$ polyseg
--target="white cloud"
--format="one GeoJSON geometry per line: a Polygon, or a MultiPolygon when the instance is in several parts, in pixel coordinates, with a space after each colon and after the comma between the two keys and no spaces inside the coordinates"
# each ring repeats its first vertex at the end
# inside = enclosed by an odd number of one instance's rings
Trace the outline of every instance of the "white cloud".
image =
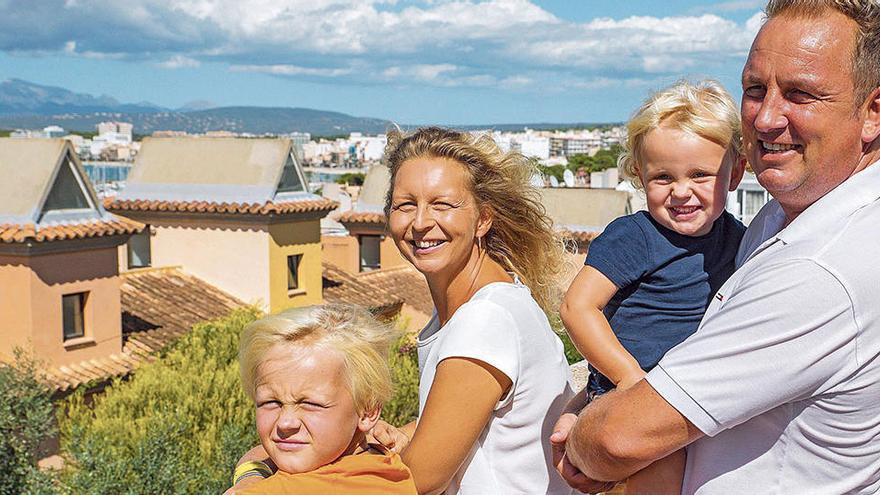
{"type": "Polygon", "coordinates": [[[157,64],[160,67],[168,69],[191,68],[199,67],[201,64],[198,60],[182,55],[175,55],[170,58],[157,64]]]}
{"type": "Polygon", "coordinates": [[[276,64],[272,65],[234,65],[230,66],[230,70],[236,72],[257,72],[277,75],[292,76],[310,76],[331,78],[351,74],[352,69],[344,68],[321,68],[305,67],[287,64],[276,64]]]}
{"type": "MultiPolygon", "coordinates": [[[[359,82],[387,81],[445,86],[498,86],[508,89],[535,87],[535,73],[549,74],[551,79],[622,80],[695,70],[705,73],[745,54],[761,20],[758,14],[744,24],[711,14],[674,17],[639,16],[622,19],[596,19],[582,24],[563,20],[527,0],[412,0],[400,5],[393,1],[365,0],[142,0],[121,5],[117,0],[66,0],[68,8],[50,9],[53,21],[36,33],[22,17],[42,15],[0,1],[0,50],[17,52],[59,50],[74,56],[106,56],[148,59],[165,68],[195,67],[206,61],[227,63],[232,71],[265,73],[285,77],[321,78],[359,82]],[[101,30],[83,28],[101,24],[101,30]]],[[[746,8],[755,2],[744,0],[714,4],[714,12],[746,8]]]]}

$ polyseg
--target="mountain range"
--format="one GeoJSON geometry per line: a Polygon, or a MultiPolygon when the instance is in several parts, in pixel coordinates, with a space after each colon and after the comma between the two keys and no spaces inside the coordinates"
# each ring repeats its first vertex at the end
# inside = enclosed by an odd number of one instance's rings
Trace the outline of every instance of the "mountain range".
{"type": "MultiPolygon", "coordinates": [[[[297,131],[319,136],[346,135],[352,132],[375,134],[384,132],[393,125],[391,121],[379,118],[357,117],[342,113],[305,108],[238,106],[231,106],[210,108],[210,102],[196,101],[177,109],[166,108],[149,102],[123,103],[108,95],[97,96],[74,92],[60,87],[46,86],[19,79],[11,79],[0,82],[0,129],[37,129],[52,125],[58,125],[69,131],[87,132],[94,131],[97,123],[110,120],[133,123],[135,134],[149,134],[158,130],[185,131],[189,133],[200,133],[215,130],[261,134],[267,133],[278,134],[297,131]]],[[[599,124],[579,123],[537,123],[533,124],[496,124],[457,126],[469,129],[521,130],[525,127],[540,129],[594,127],[599,124]]],[[[410,124],[401,127],[416,127],[410,124]]]]}

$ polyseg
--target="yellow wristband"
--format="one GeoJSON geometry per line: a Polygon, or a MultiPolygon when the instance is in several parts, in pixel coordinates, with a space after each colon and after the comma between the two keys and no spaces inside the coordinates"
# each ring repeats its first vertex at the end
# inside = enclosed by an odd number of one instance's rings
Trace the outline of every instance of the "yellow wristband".
{"type": "Polygon", "coordinates": [[[235,485],[244,475],[252,473],[258,474],[263,478],[267,478],[272,475],[272,471],[266,463],[259,461],[248,461],[236,467],[233,476],[233,485],[235,485]]]}

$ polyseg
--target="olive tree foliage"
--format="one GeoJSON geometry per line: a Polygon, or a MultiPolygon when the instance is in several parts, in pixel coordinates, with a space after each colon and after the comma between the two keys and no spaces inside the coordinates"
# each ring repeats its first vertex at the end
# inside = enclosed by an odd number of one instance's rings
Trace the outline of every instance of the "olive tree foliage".
{"type": "MultiPolygon", "coordinates": [[[[75,394],[66,401],[60,424],[66,468],[61,477],[62,490],[74,494],[158,494],[222,493],[229,485],[232,471],[239,457],[259,442],[254,426],[254,407],[241,389],[237,355],[240,331],[261,315],[255,308],[235,310],[225,318],[197,325],[154,362],[141,367],[127,380],[116,380],[90,404],[81,394],[75,394]]],[[[418,406],[418,369],[415,347],[405,335],[394,347],[391,358],[396,394],[382,412],[391,423],[402,424],[415,418],[418,406]]]]}
{"type": "Polygon", "coordinates": [[[41,472],[37,467],[40,443],[54,435],[54,415],[50,391],[41,379],[39,371],[41,364],[19,350],[16,350],[14,362],[6,364],[0,363],[0,495],[54,493],[53,473],[41,472]]]}
{"type": "Polygon", "coordinates": [[[75,394],[66,402],[66,417],[61,420],[62,450],[68,465],[62,479],[65,489],[72,493],[107,494],[156,494],[221,493],[229,484],[230,474],[238,457],[258,442],[254,426],[254,407],[243,393],[240,383],[237,356],[239,335],[242,328],[260,315],[256,309],[250,308],[235,311],[225,318],[197,325],[153,363],[141,367],[127,380],[116,380],[89,405],[80,394],[75,394]]]}

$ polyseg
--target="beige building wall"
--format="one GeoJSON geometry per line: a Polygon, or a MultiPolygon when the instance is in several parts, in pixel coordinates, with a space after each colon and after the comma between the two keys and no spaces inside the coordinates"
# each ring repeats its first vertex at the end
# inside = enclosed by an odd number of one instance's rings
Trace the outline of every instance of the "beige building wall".
{"type": "Polygon", "coordinates": [[[151,239],[151,262],[153,266],[180,266],[187,272],[250,304],[257,304],[266,310],[270,302],[270,268],[268,251],[269,235],[267,226],[253,223],[221,221],[213,221],[202,218],[195,220],[178,219],[172,224],[166,221],[152,221],[144,217],[137,217],[138,221],[150,224],[155,231],[151,239]]]}
{"type": "Polygon", "coordinates": [[[328,262],[350,273],[357,273],[359,269],[358,251],[358,242],[356,238],[348,235],[342,236],[322,236],[321,239],[323,261],[328,262]]]}
{"type": "Polygon", "coordinates": [[[54,367],[102,357],[122,351],[120,282],[116,263],[118,249],[114,246],[75,252],[0,258],[0,284],[14,294],[9,301],[0,302],[0,355],[9,356],[16,344],[40,350],[36,356],[54,367]],[[83,315],[84,337],[63,341],[62,295],[87,292],[83,315]]]}
{"type": "Polygon", "coordinates": [[[274,223],[269,226],[268,256],[269,260],[268,273],[269,277],[270,299],[269,311],[273,313],[288,308],[322,303],[322,249],[319,220],[312,220],[274,223]],[[302,255],[299,267],[299,280],[298,289],[288,290],[288,269],[287,260],[290,255],[302,255]]]}
{"type": "Polygon", "coordinates": [[[386,236],[380,243],[380,260],[381,268],[390,268],[407,264],[410,263],[404,259],[394,242],[391,236],[386,236]]]}

